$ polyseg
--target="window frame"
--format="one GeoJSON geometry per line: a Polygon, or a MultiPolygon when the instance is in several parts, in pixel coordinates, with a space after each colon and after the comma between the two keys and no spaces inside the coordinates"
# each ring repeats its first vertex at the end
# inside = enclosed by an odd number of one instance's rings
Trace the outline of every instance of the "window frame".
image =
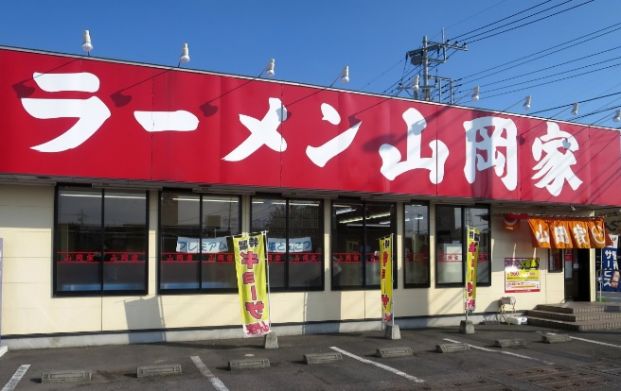
{"type": "Polygon", "coordinates": [[[240,234],[242,233],[242,197],[238,195],[225,194],[199,193],[184,189],[166,188],[158,191],[158,231],[156,236],[157,272],[157,293],[161,295],[203,294],[238,293],[238,287],[224,288],[201,288],[202,280],[203,255],[202,251],[198,253],[199,257],[198,262],[199,267],[197,280],[199,284],[199,288],[184,289],[176,288],[168,289],[162,288],[162,279],[161,264],[162,258],[161,254],[162,216],[162,196],[165,192],[198,196],[199,202],[199,209],[198,216],[199,224],[198,228],[199,236],[199,243],[201,243],[203,238],[203,197],[224,197],[237,198],[239,207],[238,210],[238,218],[240,234]]]}
{"type": "Polygon", "coordinates": [[[492,272],[491,241],[492,231],[491,206],[486,204],[461,205],[459,204],[434,204],[435,226],[435,260],[434,264],[435,270],[435,288],[465,287],[465,281],[467,245],[467,231],[465,228],[465,209],[487,209],[489,218],[488,220],[489,232],[489,236],[487,246],[489,250],[488,258],[489,258],[488,278],[489,282],[482,283],[477,279],[477,287],[490,287],[492,284],[492,272]],[[461,239],[462,249],[461,275],[462,281],[455,283],[440,283],[438,280],[439,275],[438,270],[438,237],[437,233],[438,229],[438,207],[444,207],[461,208],[461,227],[462,235],[461,239]]]}
{"type": "MultiPolygon", "coordinates": [[[[361,264],[362,285],[342,285],[336,286],[333,272],[334,268],[333,253],[336,251],[334,247],[336,242],[334,233],[332,229],[332,225],[335,217],[333,213],[334,203],[344,203],[359,204],[363,206],[364,217],[368,214],[367,206],[390,205],[392,212],[391,223],[393,238],[393,289],[398,289],[397,243],[398,232],[396,223],[397,221],[397,203],[393,202],[373,201],[369,202],[365,200],[348,198],[340,198],[337,200],[333,200],[330,205],[330,217],[331,221],[330,234],[330,279],[331,291],[380,290],[381,283],[375,284],[368,284],[366,280],[366,274],[367,262],[363,253],[360,260],[361,264]]],[[[368,245],[367,240],[368,239],[366,223],[366,219],[363,218],[363,230],[361,236],[363,240],[362,244],[365,249],[368,245]]]]}
{"type": "Polygon", "coordinates": [[[564,258],[565,250],[563,249],[555,249],[549,248],[548,251],[548,265],[547,272],[550,273],[563,273],[564,269],[564,258]],[[560,266],[561,267],[557,269],[551,267],[553,264],[553,253],[558,251],[559,260],[560,266]]]}
{"type": "Polygon", "coordinates": [[[409,201],[411,202],[403,203],[403,246],[402,250],[403,258],[403,269],[404,273],[403,277],[404,289],[412,289],[431,288],[431,231],[430,206],[428,202],[409,201]],[[428,245],[427,258],[427,283],[407,283],[407,272],[405,255],[407,246],[405,238],[406,226],[405,218],[406,218],[405,210],[407,205],[414,206],[425,206],[427,209],[427,230],[428,240],[427,247],[428,245]]]}
{"type": "MultiPolygon", "coordinates": [[[[253,204],[253,199],[275,199],[285,201],[285,240],[287,244],[287,250],[284,254],[287,261],[284,264],[284,273],[285,287],[270,287],[270,291],[275,292],[304,292],[311,291],[316,292],[325,291],[325,273],[324,260],[326,251],[323,239],[325,235],[324,223],[325,219],[324,212],[324,199],[308,197],[306,198],[294,197],[295,198],[286,197],[280,194],[266,193],[257,193],[250,197],[249,218],[249,228],[250,232],[257,232],[252,228],[253,204]],[[320,228],[322,243],[321,242],[322,253],[319,261],[320,265],[320,286],[306,287],[290,287],[289,251],[289,221],[290,201],[314,201],[319,202],[318,208],[319,210],[319,220],[318,224],[320,228]]],[[[267,273],[269,278],[269,261],[267,273]]],[[[267,233],[267,239],[269,239],[269,230],[267,233]]]]}
{"type": "Polygon", "coordinates": [[[147,189],[143,190],[137,189],[138,190],[110,187],[95,188],[91,185],[68,183],[57,183],[55,187],[54,196],[53,238],[52,253],[53,274],[52,281],[52,297],[88,297],[111,296],[143,296],[148,294],[149,288],[148,266],[149,260],[149,230],[150,218],[149,213],[150,193],[147,189]],[[105,239],[105,191],[131,191],[145,194],[145,229],[144,231],[146,240],[144,270],[144,289],[138,290],[104,290],[104,259],[98,261],[99,290],[75,291],[67,291],[59,290],[57,286],[58,278],[58,268],[56,255],[60,248],[60,230],[58,229],[59,209],[59,193],[62,188],[68,188],[88,190],[100,190],[101,200],[100,220],[101,252],[103,254],[104,243],[105,239]]]}

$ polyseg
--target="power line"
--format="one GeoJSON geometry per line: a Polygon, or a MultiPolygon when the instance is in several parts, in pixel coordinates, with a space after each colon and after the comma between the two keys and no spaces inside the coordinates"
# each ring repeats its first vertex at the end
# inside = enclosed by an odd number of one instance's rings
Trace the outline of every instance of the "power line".
{"type": "Polygon", "coordinates": [[[467,41],[470,44],[494,37],[504,33],[512,31],[532,24],[552,17],[569,11],[583,6],[595,1],[596,0],[589,0],[582,3],[565,9],[537,19],[506,29],[496,33],[479,38],[475,40],[467,41]]]}
{"type": "Polygon", "coordinates": [[[616,67],[621,66],[621,63],[617,63],[612,65],[596,69],[596,70],[581,73],[574,75],[561,78],[553,80],[547,82],[534,85],[500,93],[487,96],[486,95],[484,99],[495,97],[509,94],[533,88],[551,84],[562,81],[579,77],[596,72],[616,67]]]}
{"type": "Polygon", "coordinates": [[[548,56],[590,41],[612,33],[621,29],[621,22],[619,22],[595,31],[544,49],[515,59],[462,77],[457,80],[466,80],[479,75],[501,68],[519,61],[523,61],[517,64],[480,77],[477,79],[483,79],[516,67],[548,56]],[[541,56],[533,60],[533,57],[560,47],[561,48],[541,56]],[[601,32],[602,33],[593,37],[589,37],[601,32]],[[613,30],[602,32],[609,29],[613,30]],[[567,47],[561,47],[567,45],[567,47]],[[576,42],[581,40],[581,42],[576,42]]]}
{"type": "Polygon", "coordinates": [[[554,5],[543,10],[538,11],[524,17],[507,23],[479,33],[468,37],[466,37],[472,33],[475,33],[479,30],[489,27],[506,20],[513,18],[513,17],[543,5],[551,1],[552,0],[548,0],[528,8],[496,21],[480,27],[469,32],[460,35],[454,38],[457,39],[467,36],[461,40],[468,40],[488,33],[508,26],[529,18],[548,11],[552,9],[557,8],[575,0],[567,0],[561,3],[554,5]]]}
{"type": "MultiPolygon", "coordinates": [[[[536,70],[510,77],[506,77],[500,80],[495,81],[490,83],[480,84],[480,87],[485,87],[501,83],[506,81],[513,80],[525,77],[533,74],[560,67],[561,66],[580,61],[615,50],[621,48],[621,45],[608,49],[604,50],[594,53],[587,54],[573,59],[536,70]]],[[[618,57],[607,60],[601,62],[609,61],[621,58],[621,57],[618,57]]],[[[594,63],[590,65],[595,65],[600,63],[594,63]]],[[[574,68],[577,69],[582,69],[580,68],[574,68]]]]}
{"type": "MultiPolygon", "coordinates": [[[[407,62],[407,59],[400,59],[400,60],[393,64],[388,68],[382,72],[377,76],[363,86],[362,88],[365,88],[372,84],[391,71],[398,65],[402,63],[403,61],[404,65],[404,72],[405,70],[405,66],[407,62]]],[[[402,74],[404,73],[403,71],[402,74]]]]}
{"type": "MultiPolygon", "coordinates": [[[[578,67],[561,72],[555,73],[551,75],[544,76],[531,79],[516,83],[505,85],[494,89],[486,90],[486,92],[493,92],[500,91],[504,89],[526,84],[541,80],[545,80],[550,78],[588,68],[598,65],[621,59],[621,56],[617,56],[619,57],[612,58],[578,67]]],[[[608,69],[608,67],[597,69],[594,72],[604,69],[608,69]]],[[[549,68],[553,68],[556,66],[548,67],[549,68]]],[[[504,81],[502,80],[494,84],[504,81]]],[[[616,65],[621,65],[620,63],[616,65]]]]}
{"type": "Polygon", "coordinates": [[[578,103],[579,104],[587,103],[593,101],[599,100],[600,99],[604,99],[608,97],[614,96],[621,95],[621,90],[616,92],[604,95],[594,97],[578,101],[576,101],[557,106],[544,109],[532,112],[531,114],[536,114],[543,113],[554,110],[562,108],[569,107],[570,105],[578,103]]]}

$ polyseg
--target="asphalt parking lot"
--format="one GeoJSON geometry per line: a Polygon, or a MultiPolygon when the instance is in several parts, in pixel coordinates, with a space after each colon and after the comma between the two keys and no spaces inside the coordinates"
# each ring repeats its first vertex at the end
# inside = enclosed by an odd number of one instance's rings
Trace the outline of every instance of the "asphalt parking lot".
{"type": "Polygon", "coordinates": [[[572,338],[569,342],[550,344],[542,342],[542,335],[553,330],[523,325],[477,325],[475,334],[459,334],[458,327],[410,330],[401,330],[402,340],[385,340],[381,331],[353,334],[316,335],[279,337],[279,350],[264,350],[262,339],[240,339],[81,348],[68,348],[10,351],[0,358],[0,385],[3,391],[18,390],[54,390],[77,389],[102,390],[331,390],[531,390],[621,390],[621,332],[581,333],[567,333],[572,338]],[[41,376],[45,371],[88,370],[93,372],[91,381],[60,383],[44,383],[41,376]],[[137,377],[137,367],[173,365],[181,365],[182,374],[163,376],[137,377]],[[229,361],[241,359],[268,359],[271,365],[266,368],[229,370],[229,361]],[[309,366],[303,357],[306,353],[341,353],[343,359],[309,366]],[[408,347],[414,351],[412,356],[381,358],[376,355],[377,349],[408,347]],[[449,353],[437,353],[437,345],[455,342],[468,344],[469,350],[449,353]],[[506,348],[494,347],[497,340],[519,341],[521,346],[506,348]]]}

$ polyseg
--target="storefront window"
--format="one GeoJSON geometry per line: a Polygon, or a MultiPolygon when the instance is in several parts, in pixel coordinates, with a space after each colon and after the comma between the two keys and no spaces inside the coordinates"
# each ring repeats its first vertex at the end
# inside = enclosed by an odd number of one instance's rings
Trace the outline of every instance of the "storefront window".
{"type": "Polygon", "coordinates": [[[332,205],[332,289],[379,288],[379,239],[390,234],[394,233],[394,205],[379,203],[368,204],[360,202],[344,202],[338,201],[332,205]]]}
{"type": "Polygon", "coordinates": [[[549,249],[548,268],[548,272],[563,272],[563,251],[560,249],[549,249]]]}
{"type": "Polygon", "coordinates": [[[253,197],[251,204],[251,232],[267,231],[267,238],[270,287],[274,290],[323,290],[323,229],[322,216],[323,210],[321,201],[311,200],[288,199],[272,197],[253,197]]]}
{"type": "Polygon", "coordinates": [[[405,282],[405,287],[430,287],[429,274],[429,218],[427,205],[413,204],[405,205],[404,206],[404,248],[405,282]]]}
{"type": "Polygon", "coordinates": [[[240,206],[239,197],[231,196],[202,195],[185,192],[163,191],[161,195],[160,218],[160,290],[165,291],[187,290],[210,291],[234,291],[237,287],[231,236],[240,234],[240,206]]]}
{"type": "Polygon", "coordinates": [[[436,261],[436,280],[438,285],[463,285],[463,280],[465,264],[465,249],[467,228],[477,228],[480,232],[479,254],[477,268],[477,285],[490,285],[491,281],[490,254],[490,238],[489,209],[481,207],[467,207],[439,205],[436,208],[436,232],[437,236],[436,261]]]}
{"type": "MultiPolygon", "coordinates": [[[[477,265],[477,285],[482,286],[489,286],[491,283],[491,264],[490,251],[491,245],[489,209],[485,207],[471,207],[467,208],[464,208],[464,224],[466,228],[476,228],[480,232],[479,243],[479,249],[477,265]]],[[[468,230],[464,230],[466,235],[468,230]]]]}
{"type": "Polygon", "coordinates": [[[68,293],[90,292],[94,293],[129,292],[144,293],[146,289],[148,239],[147,238],[147,212],[148,198],[146,192],[110,190],[63,186],[57,189],[57,215],[55,227],[55,292],[59,294],[68,293]]]}

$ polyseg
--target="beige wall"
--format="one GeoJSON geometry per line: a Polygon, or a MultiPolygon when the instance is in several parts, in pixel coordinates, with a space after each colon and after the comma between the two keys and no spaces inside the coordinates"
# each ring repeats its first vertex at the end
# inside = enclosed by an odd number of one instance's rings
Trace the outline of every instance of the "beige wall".
{"type": "MultiPolygon", "coordinates": [[[[11,335],[131,330],[237,325],[240,317],[237,294],[156,295],[157,269],[156,255],[157,223],[157,191],[151,191],[150,204],[148,295],[142,296],[115,296],[80,298],[52,298],[52,234],[54,206],[54,187],[40,186],[0,185],[0,237],[4,237],[4,259],[2,317],[2,335],[11,335]]],[[[555,303],[563,300],[563,273],[547,273],[547,251],[531,247],[528,228],[525,223],[515,232],[505,231],[502,225],[502,214],[509,211],[496,207],[492,209],[492,287],[478,287],[477,312],[495,312],[499,298],[506,295],[504,291],[504,257],[541,257],[542,292],[514,294],[519,309],[529,309],[540,303],[555,303]]],[[[329,251],[325,251],[324,263],[326,291],[319,292],[271,293],[271,316],[274,323],[380,318],[379,291],[330,291],[329,251]]],[[[435,288],[435,264],[431,264],[431,289],[403,289],[402,238],[400,234],[397,238],[398,268],[398,288],[395,292],[396,317],[462,314],[462,288],[435,288]]],[[[329,250],[330,206],[326,202],[324,248],[329,250]]],[[[398,204],[398,230],[402,231],[403,207],[398,204]]],[[[248,228],[247,204],[244,210],[243,228],[248,228]]],[[[433,238],[431,260],[435,258],[433,238]]],[[[431,231],[434,232],[432,206],[431,231]]],[[[244,197],[244,203],[248,204],[248,197],[244,197]]]]}

